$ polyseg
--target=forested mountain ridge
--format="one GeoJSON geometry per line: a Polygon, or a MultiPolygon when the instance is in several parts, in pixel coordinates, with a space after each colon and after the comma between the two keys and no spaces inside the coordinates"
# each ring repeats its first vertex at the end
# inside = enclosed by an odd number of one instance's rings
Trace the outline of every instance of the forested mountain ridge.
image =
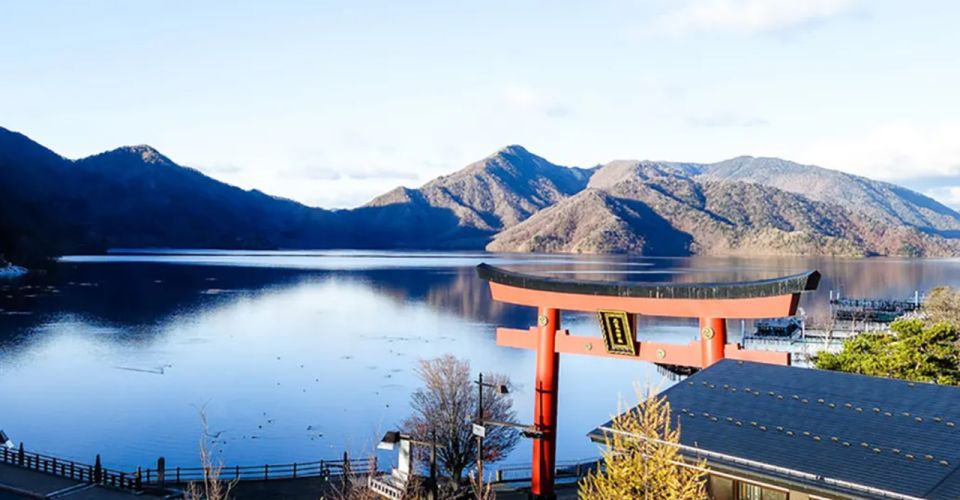
{"type": "Polygon", "coordinates": [[[585,191],[500,233],[487,247],[490,251],[635,253],[659,255],[818,255],[863,256],[873,255],[934,256],[954,255],[960,247],[956,242],[905,224],[890,223],[888,219],[874,218],[868,210],[856,211],[836,203],[828,203],[759,183],[713,179],[699,174],[699,170],[691,166],[650,162],[617,161],[609,163],[596,171],[585,191]]]}
{"type": "Polygon", "coordinates": [[[20,134],[0,128],[0,251],[16,262],[31,262],[46,256],[83,252],[100,252],[117,247],[168,247],[260,249],[283,247],[316,247],[327,243],[324,232],[339,233],[333,228],[340,223],[334,212],[306,207],[293,201],[272,197],[255,190],[247,191],[215,180],[193,169],[179,166],[148,146],[124,147],[78,160],[63,158],[20,134]]]}
{"type": "Polygon", "coordinates": [[[21,134],[0,128],[0,252],[15,261],[28,263],[48,256],[122,248],[320,249],[329,248],[483,249],[516,252],[636,253],[654,255],[871,255],[944,256],[960,254],[960,241],[948,237],[960,231],[960,214],[932,199],[896,185],[773,158],[742,157],[711,164],[619,160],[589,168],[559,166],[516,145],[506,147],[456,172],[432,180],[418,188],[398,187],[352,210],[327,210],[228,185],[175,162],[149,146],[127,146],[77,160],[66,159],[21,134]]]}

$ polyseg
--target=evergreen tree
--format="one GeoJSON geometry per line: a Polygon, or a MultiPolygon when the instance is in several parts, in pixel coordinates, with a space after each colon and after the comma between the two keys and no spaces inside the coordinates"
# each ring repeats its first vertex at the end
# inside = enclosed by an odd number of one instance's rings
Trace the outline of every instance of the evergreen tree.
{"type": "Polygon", "coordinates": [[[891,324],[891,333],[864,333],[845,341],[840,353],[821,353],[815,357],[816,368],[915,381],[954,385],[960,385],[960,331],[955,324],[943,321],[927,327],[920,319],[900,319],[891,324]]]}

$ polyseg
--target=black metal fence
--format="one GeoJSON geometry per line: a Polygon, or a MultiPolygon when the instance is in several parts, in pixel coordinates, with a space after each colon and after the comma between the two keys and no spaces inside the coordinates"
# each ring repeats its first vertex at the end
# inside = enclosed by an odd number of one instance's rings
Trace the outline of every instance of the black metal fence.
{"type": "Polygon", "coordinates": [[[133,472],[126,472],[103,467],[98,454],[93,465],[24,450],[22,442],[17,450],[0,446],[0,462],[85,483],[105,485],[122,489],[140,491],[145,489],[169,486],[181,486],[191,482],[203,481],[215,472],[218,479],[224,481],[262,481],[318,477],[324,478],[361,476],[373,473],[377,470],[376,458],[351,459],[346,453],[340,459],[280,464],[269,464],[248,466],[178,467],[165,467],[165,459],[158,460],[158,469],[139,469],[133,472]]]}
{"type": "MultiPolygon", "coordinates": [[[[93,465],[24,450],[22,443],[17,450],[0,447],[0,462],[46,473],[86,483],[107,485],[118,488],[139,491],[144,489],[182,486],[189,483],[203,481],[215,470],[218,479],[224,481],[268,481],[315,477],[326,478],[345,478],[375,474],[377,470],[376,457],[352,459],[345,453],[342,458],[309,462],[255,465],[251,466],[230,465],[207,467],[166,467],[163,459],[158,460],[158,467],[126,472],[103,467],[98,454],[93,465]]],[[[555,477],[559,480],[580,478],[598,467],[597,459],[556,462],[555,477]]],[[[501,483],[530,481],[531,475],[531,464],[512,464],[498,467],[494,474],[494,482],[501,483]]]]}
{"type": "Polygon", "coordinates": [[[209,468],[201,467],[166,467],[160,466],[156,469],[139,470],[143,485],[160,486],[174,484],[182,484],[203,480],[214,471],[219,479],[225,481],[258,481],[320,477],[366,475],[375,472],[377,466],[375,458],[351,459],[345,453],[342,459],[280,464],[270,464],[247,466],[235,465],[209,468]]]}
{"type": "Polygon", "coordinates": [[[108,485],[119,488],[134,489],[139,489],[139,482],[135,473],[128,473],[102,467],[98,454],[94,465],[87,464],[61,458],[49,456],[38,453],[25,451],[22,443],[16,451],[5,447],[0,447],[0,462],[46,473],[87,483],[108,485]]]}
{"type": "MultiPolygon", "coordinates": [[[[578,479],[584,477],[588,472],[597,470],[599,459],[587,459],[585,460],[580,460],[558,461],[555,466],[555,477],[558,480],[569,479],[578,479]]],[[[513,464],[500,466],[495,470],[493,482],[498,483],[523,482],[530,481],[532,474],[532,464],[529,463],[525,464],[513,464]]]]}

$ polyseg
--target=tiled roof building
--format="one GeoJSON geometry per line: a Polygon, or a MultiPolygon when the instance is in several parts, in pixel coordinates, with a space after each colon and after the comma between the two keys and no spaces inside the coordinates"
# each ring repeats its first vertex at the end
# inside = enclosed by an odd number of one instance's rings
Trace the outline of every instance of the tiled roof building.
{"type": "MultiPolygon", "coordinates": [[[[713,498],[773,500],[805,498],[903,498],[960,499],[960,388],[817,370],[729,360],[724,360],[694,375],[663,392],[681,426],[681,443],[685,455],[705,457],[711,470],[710,487],[713,498]]],[[[602,441],[607,424],[590,433],[593,440],[602,441]]]]}

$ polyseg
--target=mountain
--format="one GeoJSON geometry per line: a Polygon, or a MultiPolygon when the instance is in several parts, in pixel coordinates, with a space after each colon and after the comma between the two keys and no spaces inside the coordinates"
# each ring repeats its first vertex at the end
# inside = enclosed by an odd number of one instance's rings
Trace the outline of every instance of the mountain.
{"type": "Polygon", "coordinates": [[[773,158],[742,157],[711,164],[622,160],[587,169],[557,165],[514,144],[447,176],[442,176],[416,188],[399,187],[356,209],[330,211],[224,184],[188,167],[181,166],[149,146],[128,146],[77,160],[66,159],[21,134],[0,128],[0,253],[21,264],[67,253],[99,253],[111,248],[140,247],[248,249],[329,248],[485,249],[506,252],[635,253],[649,255],[729,254],[880,255],[929,256],[960,255],[960,220],[959,214],[929,198],[896,185],[773,158]]]}
{"type": "Polygon", "coordinates": [[[180,166],[148,146],[124,147],[75,161],[64,158],[19,133],[0,128],[0,252],[17,262],[37,261],[48,255],[83,252],[99,252],[118,247],[176,247],[260,249],[266,248],[335,246],[340,242],[327,239],[326,234],[343,234],[335,226],[340,223],[335,212],[310,208],[289,200],[272,197],[258,191],[247,191],[214,180],[193,169],[180,166]]]}
{"type": "Polygon", "coordinates": [[[673,227],[668,221],[645,205],[631,200],[619,198],[600,190],[589,188],[574,196],[563,200],[526,220],[499,233],[487,247],[489,251],[500,252],[600,253],[628,253],[648,255],[687,255],[690,249],[691,237],[673,227]]]}
{"type": "Polygon", "coordinates": [[[493,235],[524,220],[534,213],[582,190],[593,172],[587,169],[558,166],[516,145],[511,145],[453,174],[437,178],[417,189],[400,187],[374,199],[357,211],[375,230],[380,237],[399,246],[424,245],[432,247],[469,248],[482,248],[493,235]]]}
{"type": "Polygon", "coordinates": [[[698,178],[711,180],[738,181],[756,183],[799,194],[816,201],[839,204],[855,212],[861,213],[883,222],[913,227],[925,231],[948,235],[960,234],[960,214],[928,197],[900,186],[811,165],[804,165],[776,158],[757,158],[744,156],[712,164],[696,166],[698,178]]]}
{"type": "MultiPolygon", "coordinates": [[[[960,244],[901,221],[877,204],[856,210],[839,203],[830,203],[763,183],[733,180],[731,176],[710,175],[708,169],[698,165],[656,162],[614,161],[594,172],[586,190],[498,234],[486,248],[491,251],[639,253],[649,255],[755,255],[760,254],[861,256],[870,255],[941,256],[958,254],[960,244]],[[636,235],[627,239],[624,234],[636,235]]],[[[902,200],[900,207],[905,213],[924,214],[919,208],[902,200]]]]}

